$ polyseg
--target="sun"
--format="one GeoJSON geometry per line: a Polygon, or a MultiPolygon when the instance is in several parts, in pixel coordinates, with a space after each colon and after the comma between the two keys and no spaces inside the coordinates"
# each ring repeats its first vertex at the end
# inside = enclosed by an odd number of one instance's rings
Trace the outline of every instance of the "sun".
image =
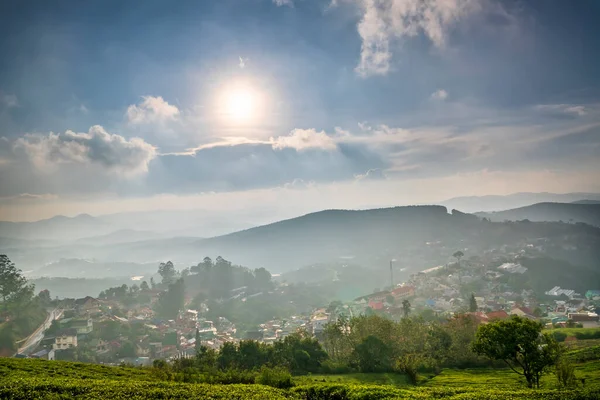
{"type": "Polygon", "coordinates": [[[247,120],[251,118],[255,112],[256,98],[255,94],[249,88],[237,88],[228,93],[226,101],[226,110],[230,117],[236,120],[247,120]]]}
{"type": "Polygon", "coordinates": [[[238,124],[242,123],[246,125],[257,121],[264,110],[264,100],[260,91],[255,88],[255,86],[248,82],[232,82],[224,87],[220,92],[220,113],[224,121],[231,123],[238,124]]]}

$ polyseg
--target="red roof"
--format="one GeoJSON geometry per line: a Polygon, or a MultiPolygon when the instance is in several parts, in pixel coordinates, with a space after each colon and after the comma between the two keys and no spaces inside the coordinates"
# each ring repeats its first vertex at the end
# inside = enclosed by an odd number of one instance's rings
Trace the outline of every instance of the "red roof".
{"type": "Polygon", "coordinates": [[[374,301],[370,301],[368,304],[370,308],[371,308],[374,310],[382,310],[384,307],[383,302],[379,301],[378,302],[374,301]]]}
{"type": "Polygon", "coordinates": [[[492,320],[493,319],[501,319],[501,320],[509,318],[509,314],[507,313],[503,310],[497,310],[499,311],[488,312],[487,315],[488,319],[492,320]]]}
{"type": "Polygon", "coordinates": [[[414,292],[415,288],[412,286],[402,286],[397,288],[392,291],[392,295],[396,296],[412,292],[414,292]]]}

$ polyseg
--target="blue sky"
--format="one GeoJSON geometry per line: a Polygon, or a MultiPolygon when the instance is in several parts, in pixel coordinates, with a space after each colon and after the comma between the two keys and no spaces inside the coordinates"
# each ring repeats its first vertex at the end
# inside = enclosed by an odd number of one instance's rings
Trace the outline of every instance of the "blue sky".
{"type": "Polygon", "coordinates": [[[433,202],[460,195],[502,194],[520,191],[600,191],[600,25],[600,3],[594,0],[571,3],[563,1],[430,0],[280,0],[148,1],[112,1],[2,2],[0,10],[0,219],[36,219],[56,214],[101,213],[138,209],[201,207],[212,209],[251,208],[257,203],[292,213],[332,207],[360,207],[433,202]]]}

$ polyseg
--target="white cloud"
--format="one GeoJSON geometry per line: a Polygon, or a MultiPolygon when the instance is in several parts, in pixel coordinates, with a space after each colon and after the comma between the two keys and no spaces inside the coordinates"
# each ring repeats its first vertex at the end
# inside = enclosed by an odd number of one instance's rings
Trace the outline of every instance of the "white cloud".
{"type": "Polygon", "coordinates": [[[239,67],[242,69],[246,68],[245,67],[245,61],[246,61],[243,57],[239,56],[239,67]]]}
{"type": "Polygon", "coordinates": [[[439,100],[442,101],[448,98],[448,93],[446,90],[442,89],[440,89],[433,93],[432,92],[431,98],[435,100],[439,100]]]}
{"type": "Polygon", "coordinates": [[[405,37],[412,37],[421,33],[431,40],[436,47],[444,47],[447,40],[447,35],[452,26],[465,17],[479,9],[479,1],[475,0],[350,0],[358,3],[361,9],[362,17],[357,27],[362,41],[360,62],[355,70],[360,76],[385,75],[390,71],[391,67],[393,41],[405,37]]]}
{"type": "Polygon", "coordinates": [[[17,99],[16,95],[12,94],[1,94],[0,92],[0,103],[4,104],[5,106],[9,108],[14,107],[18,107],[19,105],[18,99],[17,99]]]}
{"type": "Polygon", "coordinates": [[[294,5],[294,4],[293,0],[272,0],[275,5],[280,6],[284,6],[293,7],[294,5]]]}
{"type": "Polygon", "coordinates": [[[38,194],[22,193],[14,196],[10,196],[0,197],[0,202],[19,202],[24,200],[27,201],[47,201],[56,200],[60,197],[55,194],[49,193],[38,194]]]}
{"type": "Polygon", "coordinates": [[[354,176],[357,181],[374,180],[383,180],[387,179],[387,176],[383,170],[379,168],[373,168],[375,169],[371,169],[367,170],[364,174],[360,174],[354,176]]]}
{"type": "Polygon", "coordinates": [[[535,110],[544,112],[564,114],[572,115],[577,116],[585,116],[588,110],[583,105],[563,104],[547,104],[543,105],[538,105],[534,107],[535,110]]]}
{"type": "Polygon", "coordinates": [[[280,136],[276,138],[270,138],[270,142],[274,150],[276,149],[292,148],[301,151],[309,149],[335,150],[337,146],[333,138],[329,136],[323,131],[318,132],[314,129],[295,129],[287,136],[280,136]]]}
{"type": "Polygon", "coordinates": [[[142,102],[136,105],[130,105],[127,110],[126,115],[129,122],[133,124],[155,123],[159,123],[175,119],[180,113],[179,109],[175,106],[170,104],[160,96],[156,97],[150,96],[142,96],[142,102]]]}
{"type": "Polygon", "coordinates": [[[102,126],[97,125],[90,128],[87,133],[76,133],[68,130],[64,133],[43,135],[39,134],[28,134],[16,140],[14,148],[23,150],[37,169],[50,172],[53,168],[61,164],[99,165],[109,170],[129,174],[135,174],[147,171],[149,162],[157,155],[155,147],[139,138],[133,138],[128,140],[122,136],[106,132],[102,126]]]}

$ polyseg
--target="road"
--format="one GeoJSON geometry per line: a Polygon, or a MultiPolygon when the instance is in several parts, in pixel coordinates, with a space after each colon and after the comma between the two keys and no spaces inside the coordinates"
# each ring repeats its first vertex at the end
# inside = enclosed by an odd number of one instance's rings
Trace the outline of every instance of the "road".
{"type": "Polygon", "coordinates": [[[40,343],[44,336],[45,331],[49,328],[54,320],[58,319],[62,316],[63,310],[57,309],[53,309],[48,315],[45,321],[28,337],[20,342],[19,345],[18,354],[28,354],[28,352],[32,350],[40,343]]]}

